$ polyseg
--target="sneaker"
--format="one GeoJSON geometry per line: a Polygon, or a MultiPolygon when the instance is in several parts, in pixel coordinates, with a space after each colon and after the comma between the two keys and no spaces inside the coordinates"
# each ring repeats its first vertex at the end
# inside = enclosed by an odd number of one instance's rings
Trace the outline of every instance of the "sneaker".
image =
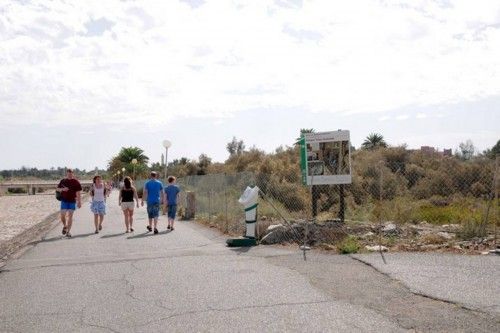
{"type": "Polygon", "coordinates": [[[62,232],[63,236],[64,235],[68,232],[67,231],[66,227],[63,227],[62,232]]]}
{"type": "Polygon", "coordinates": [[[150,233],[152,230],[151,226],[147,225],[149,226],[146,226],[147,229],[150,233]]]}
{"type": "Polygon", "coordinates": [[[154,234],[158,234],[158,229],[156,228],[154,228],[154,234]]]}

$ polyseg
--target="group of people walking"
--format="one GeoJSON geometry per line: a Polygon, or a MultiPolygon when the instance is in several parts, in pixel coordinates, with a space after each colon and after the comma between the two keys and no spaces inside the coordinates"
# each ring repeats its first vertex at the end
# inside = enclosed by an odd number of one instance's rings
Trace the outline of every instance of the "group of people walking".
{"type": "MultiPolygon", "coordinates": [[[[161,206],[166,210],[168,219],[167,226],[167,230],[174,230],[174,225],[177,208],[178,196],[180,192],[180,188],[176,183],[176,178],[172,176],[167,177],[168,185],[164,186],[162,182],[158,179],[158,174],[153,171],[150,174],[150,179],[144,184],[143,193],[140,201],[142,207],[146,203],[148,218],[148,224],[146,227],[148,232],[159,233],[157,229],[161,206]]],[[[73,217],[74,211],[82,206],[82,202],[81,195],[82,187],[80,183],[75,177],[72,169],[67,169],[66,177],[59,182],[56,191],[61,193],[60,218],[63,225],[62,234],[71,237],[71,229],[73,222],[73,217]]],[[[106,214],[106,200],[109,196],[113,187],[104,183],[101,177],[97,175],[93,179],[93,183],[90,192],[91,198],[90,209],[94,216],[95,234],[99,233],[102,229],[104,218],[106,214]]],[[[118,203],[124,213],[125,233],[134,232],[133,223],[134,207],[139,208],[139,196],[137,190],[133,185],[133,180],[129,177],[124,177],[123,185],[120,189],[118,203]]]]}

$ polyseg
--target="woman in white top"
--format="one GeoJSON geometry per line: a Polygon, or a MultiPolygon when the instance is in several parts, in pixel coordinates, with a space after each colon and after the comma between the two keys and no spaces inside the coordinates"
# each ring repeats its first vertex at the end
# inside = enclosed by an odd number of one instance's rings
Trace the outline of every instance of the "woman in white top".
{"type": "Polygon", "coordinates": [[[106,187],[102,181],[101,176],[95,176],[93,179],[92,189],[90,193],[92,198],[91,205],[91,210],[94,215],[95,233],[97,234],[102,229],[102,225],[104,217],[106,213],[106,205],[105,203],[108,192],[106,187]]]}

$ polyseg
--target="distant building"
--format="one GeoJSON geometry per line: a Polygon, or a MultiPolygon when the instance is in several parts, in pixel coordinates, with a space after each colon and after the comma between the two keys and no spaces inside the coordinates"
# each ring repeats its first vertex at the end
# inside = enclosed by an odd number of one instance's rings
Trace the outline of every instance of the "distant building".
{"type": "Polygon", "coordinates": [[[422,153],[430,155],[434,154],[436,151],[437,150],[433,147],[427,146],[421,146],[421,149],[420,149],[422,153]]]}
{"type": "Polygon", "coordinates": [[[450,156],[454,155],[452,153],[452,149],[444,149],[443,151],[443,155],[446,156],[452,157],[450,156]]]}
{"type": "Polygon", "coordinates": [[[428,146],[421,146],[420,151],[425,154],[427,155],[431,155],[436,154],[442,156],[447,156],[451,157],[452,155],[452,149],[445,149],[441,152],[439,152],[436,148],[428,146]]]}

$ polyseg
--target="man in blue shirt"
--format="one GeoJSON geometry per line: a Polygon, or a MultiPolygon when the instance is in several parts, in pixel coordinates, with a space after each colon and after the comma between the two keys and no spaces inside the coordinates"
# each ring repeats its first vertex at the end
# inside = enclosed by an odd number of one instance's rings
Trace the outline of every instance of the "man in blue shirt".
{"type": "Polygon", "coordinates": [[[177,206],[177,201],[180,190],[179,186],[175,184],[176,178],[172,176],[168,177],[168,184],[164,190],[166,197],[165,204],[167,207],[168,220],[168,224],[167,229],[174,230],[174,222],[176,214],[177,206]]]}
{"type": "Polygon", "coordinates": [[[149,223],[147,227],[148,231],[152,231],[152,224],[154,220],[154,234],[158,234],[157,225],[159,215],[160,205],[165,202],[164,197],[163,186],[162,182],[157,179],[157,172],[152,171],[150,175],[150,179],[144,184],[143,195],[141,201],[141,205],[144,206],[144,201],[146,198],[149,223]]]}

